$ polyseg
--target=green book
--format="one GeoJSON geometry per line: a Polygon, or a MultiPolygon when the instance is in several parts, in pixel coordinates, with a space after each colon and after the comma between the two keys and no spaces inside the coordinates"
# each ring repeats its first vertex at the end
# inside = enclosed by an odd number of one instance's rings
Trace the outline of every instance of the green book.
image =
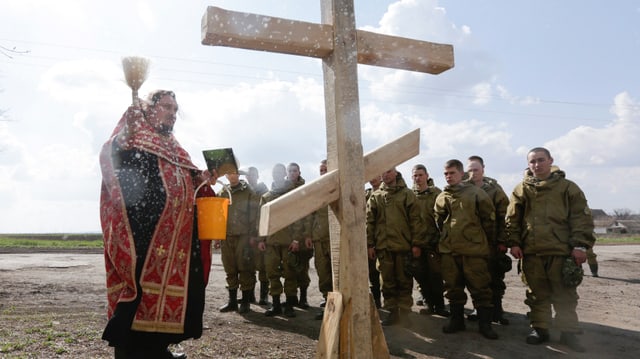
{"type": "Polygon", "coordinates": [[[203,154],[209,171],[216,170],[218,177],[228,173],[237,173],[239,167],[236,159],[231,148],[221,148],[223,149],[204,150],[203,154]]]}

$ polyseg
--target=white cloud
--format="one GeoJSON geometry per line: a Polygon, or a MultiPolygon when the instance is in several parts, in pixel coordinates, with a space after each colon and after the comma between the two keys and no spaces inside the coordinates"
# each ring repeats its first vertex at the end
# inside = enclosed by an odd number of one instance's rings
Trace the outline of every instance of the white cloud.
{"type": "Polygon", "coordinates": [[[474,95],[473,103],[477,105],[482,105],[486,104],[490,102],[492,98],[492,89],[491,84],[486,82],[476,84],[472,87],[472,91],[474,95]]]}
{"type": "Polygon", "coordinates": [[[61,62],[56,63],[43,74],[42,79],[38,87],[39,90],[45,92],[56,100],[77,104],[78,103],[97,102],[101,99],[108,98],[113,98],[115,94],[124,92],[126,88],[123,79],[122,69],[117,67],[115,63],[104,60],[98,60],[81,59],[61,62]]]}
{"type": "Polygon", "coordinates": [[[485,92],[492,88],[486,85],[495,77],[496,66],[495,59],[474,43],[472,32],[469,26],[459,26],[449,19],[445,10],[437,0],[401,0],[390,5],[380,21],[378,27],[363,27],[364,30],[438,43],[453,44],[455,68],[439,75],[430,75],[399,70],[383,69],[365,66],[360,67],[360,76],[366,82],[370,83],[369,88],[376,100],[414,103],[421,103],[426,106],[431,104],[456,103],[461,104],[469,102],[468,96],[460,96],[461,93],[468,93],[476,96],[473,102],[482,105],[491,99],[482,93],[477,97],[477,91],[485,92]]]}
{"type": "Polygon", "coordinates": [[[597,165],[605,167],[616,166],[629,166],[638,165],[637,154],[634,150],[640,142],[640,108],[638,102],[633,99],[624,91],[616,96],[611,111],[618,117],[603,127],[580,126],[570,131],[565,135],[545,143],[551,151],[557,163],[567,166],[586,167],[597,165]]]}

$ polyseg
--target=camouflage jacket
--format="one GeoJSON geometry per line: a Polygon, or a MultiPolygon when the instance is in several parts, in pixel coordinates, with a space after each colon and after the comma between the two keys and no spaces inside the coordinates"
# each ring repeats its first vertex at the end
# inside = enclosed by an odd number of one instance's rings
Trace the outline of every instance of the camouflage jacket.
{"type": "Polygon", "coordinates": [[[492,202],[486,192],[477,187],[465,181],[455,186],[447,186],[438,196],[434,207],[436,223],[440,231],[439,252],[469,256],[490,256],[490,246],[489,239],[495,237],[495,210],[492,202]]]}
{"type": "Polygon", "coordinates": [[[428,186],[426,190],[422,191],[414,187],[413,190],[417,198],[425,226],[425,235],[426,237],[424,242],[425,248],[435,250],[439,239],[439,232],[435,222],[434,213],[434,206],[436,198],[442,191],[441,189],[435,186],[432,178],[429,178],[427,182],[428,186]]]}
{"type": "Polygon", "coordinates": [[[592,216],[583,192],[575,183],[565,178],[565,173],[555,167],[551,173],[550,177],[545,180],[538,180],[529,170],[521,183],[517,184],[512,193],[506,217],[507,239],[508,246],[518,246],[522,248],[525,254],[550,255],[569,255],[574,247],[592,247],[594,238],[593,234],[594,226],[592,216]]]}
{"type": "Polygon", "coordinates": [[[399,172],[396,181],[396,186],[390,187],[383,182],[379,189],[373,192],[367,201],[366,220],[367,246],[382,250],[387,250],[395,252],[409,252],[413,246],[426,247],[425,225],[417,198],[411,189],[407,187],[399,172]]]}
{"type": "MultiPolygon", "coordinates": [[[[230,201],[227,223],[227,235],[244,235],[257,236],[257,220],[260,198],[245,181],[241,180],[236,186],[229,187],[231,194],[231,203],[230,201]]],[[[217,195],[224,198],[229,198],[229,194],[226,190],[222,190],[217,195]]]]}

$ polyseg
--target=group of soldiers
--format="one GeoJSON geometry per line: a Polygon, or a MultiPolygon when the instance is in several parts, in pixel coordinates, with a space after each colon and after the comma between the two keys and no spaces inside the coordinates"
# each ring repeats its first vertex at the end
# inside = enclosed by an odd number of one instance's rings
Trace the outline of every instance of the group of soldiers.
{"type": "MultiPolygon", "coordinates": [[[[580,333],[576,311],[578,297],[575,284],[562,283],[565,263],[570,262],[579,267],[586,261],[588,251],[593,275],[595,255],[591,255],[594,242],[593,221],[584,194],[576,184],[566,179],[563,171],[554,165],[548,149],[537,147],[527,153],[528,170],[509,198],[497,181],[484,175],[484,160],[478,156],[468,157],[466,165],[455,159],[445,162],[444,174],[447,184],[443,190],[436,187],[425,166],[419,163],[412,168],[413,187],[408,186],[400,172],[392,168],[370,181],[366,193],[366,237],[369,261],[369,278],[372,297],[377,307],[388,312],[381,325],[409,325],[414,281],[418,284],[420,314],[449,317],[448,322],[442,329],[445,334],[466,330],[464,308],[469,292],[474,309],[466,318],[478,322],[479,332],[488,339],[498,339],[491,323],[509,324],[501,304],[505,290],[505,273],[512,269],[512,256],[518,260],[519,271],[527,288],[525,303],[529,305],[530,334],[525,338],[527,343],[536,345],[550,340],[549,330],[553,327],[561,332],[560,341],[576,351],[585,351],[576,335],[580,333]],[[449,301],[449,311],[445,307],[444,298],[449,301]]],[[[263,183],[258,183],[258,171],[254,168],[227,175],[229,191],[220,191],[220,196],[232,195],[233,203],[230,207],[226,240],[221,242],[222,261],[227,277],[229,300],[219,311],[246,313],[255,301],[256,271],[260,282],[259,304],[269,305],[264,315],[296,317],[294,307],[308,308],[307,291],[310,283],[309,262],[313,256],[318,276],[318,287],[324,298],[319,307],[325,307],[327,293],[333,289],[330,253],[328,208],[323,208],[266,237],[256,235],[260,206],[304,184],[298,164],[275,164],[272,173],[273,183],[269,191],[263,183]],[[239,304],[237,299],[238,289],[243,293],[239,304]],[[238,179],[241,174],[246,175],[246,181],[238,179]],[[284,291],[285,302],[280,301],[284,291]]],[[[327,173],[327,164],[325,159],[320,163],[320,175],[327,173]]],[[[323,319],[320,311],[315,318],[323,319]]]]}
{"type": "MultiPolygon", "coordinates": [[[[273,167],[272,174],[273,183],[269,190],[263,182],[258,182],[259,176],[258,170],[254,167],[226,175],[228,182],[227,188],[217,194],[222,197],[231,197],[232,201],[228,213],[226,240],[219,241],[229,294],[228,302],[220,308],[221,312],[237,311],[242,314],[249,312],[251,302],[269,306],[264,315],[271,317],[283,314],[288,317],[296,317],[295,306],[306,310],[310,307],[307,297],[307,293],[311,280],[309,275],[310,259],[315,258],[314,264],[319,278],[318,285],[323,297],[320,307],[325,307],[327,293],[333,289],[330,255],[328,216],[327,208],[318,211],[266,237],[259,237],[257,231],[260,207],[305,183],[298,164],[292,162],[286,166],[278,163],[273,167]],[[260,281],[259,296],[256,302],[255,292],[256,282],[260,281]],[[238,303],[238,289],[243,295],[238,303]],[[247,181],[241,180],[239,175],[244,175],[247,181]],[[281,298],[284,291],[285,301],[281,298]]],[[[326,160],[320,164],[320,175],[327,172],[326,160]]],[[[321,320],[324,312],[318,312],[316,318],[321,320]]]]}

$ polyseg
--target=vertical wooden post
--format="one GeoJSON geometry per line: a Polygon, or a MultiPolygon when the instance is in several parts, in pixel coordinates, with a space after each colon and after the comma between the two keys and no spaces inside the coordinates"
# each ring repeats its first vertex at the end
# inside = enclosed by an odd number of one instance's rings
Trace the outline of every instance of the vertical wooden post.
{"type": "Polygon", "coordinates": [[[341,328],[340,353],[349,358],[373,358],[368,281],[363,279],[368,267],[367,258],[365,223],[365,205],[362,181],[364,170],[359,111],[359,99],[357,73],[358,54],[356,37],[355,14],[352,1],[321,0],[322,23],[333,24],[333,52],[323,59],[328,160],[329,170],[339,168],[340,197],[338,201],[331,206],[340,224],[338,229],[335,222],[331,223],[331,242],[339,241],[339,258],[332,258],[340,263],[336,287],[340,290],[347,315],[343,317],[341,328]]]}

